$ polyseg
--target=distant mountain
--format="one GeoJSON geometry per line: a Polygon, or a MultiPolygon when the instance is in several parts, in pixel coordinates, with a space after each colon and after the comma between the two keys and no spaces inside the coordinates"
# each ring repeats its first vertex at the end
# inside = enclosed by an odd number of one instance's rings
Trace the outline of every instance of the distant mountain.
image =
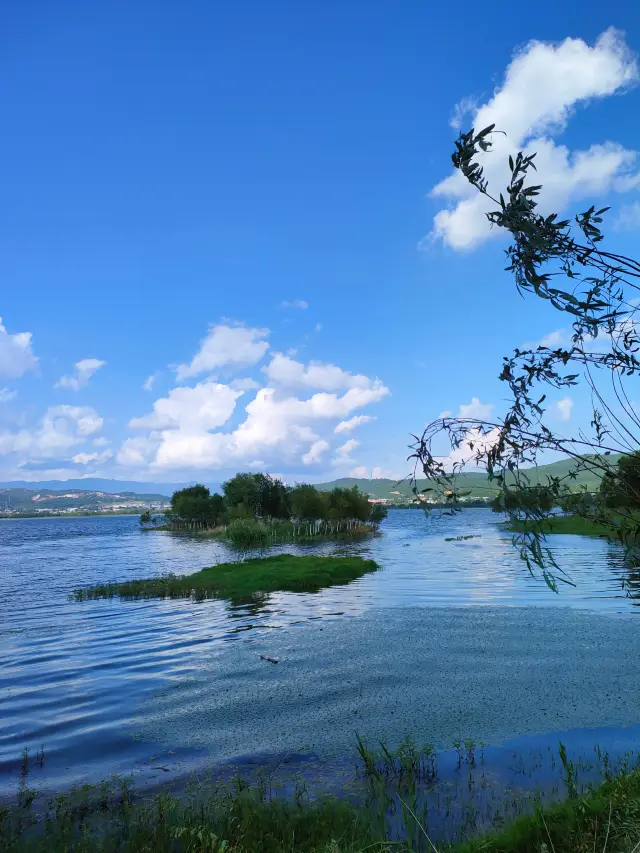
{"type": "MultiPolygon", "coordinates": [[[[351,487],[355,485],[362,491],[376,498],[399,498],[393,492],[399,492],[401,496],[412,497],[412,483],[406,480],[399,483],[390,479],[376,479],[342,478],[337,480],[315,485],[320,490],[330,490],[336,487],[351,487]]],[[[492,497],[497,490],[495,482],[490,482],[486,474],[482,472],[467,472],[459,474],[456,480],[458,488],[471,491],[469,497],[492,497]]],[[[545,484],[549,477],[565,477],[575,466],[575,462],[568,459],[526,470],[531,485],[545,484]]],[[[573,480],[568,480],[567,483],[576,489],[580,486],[586,486],[588,491],[596,491],[599,487],[601,478],[592,472],[582,472],[573,480]]],[[[609,465],[614,465],[620,456],[613,454],[605,459],[609,465]]],[[[428,480],[418,480],[417,485],[418,490],[429,487],[428,480]]]]}
{"type": "MultiPolygon", "coordinates": [[[[99,491],[114,494],[120,494],[124,492],[132,492],[136,494],[151,494],[169,497],[177,490],[195,483],[176,483],[172,484],[160,483],[153,483],[95,478],[78,478],[80,479],[39,481],[15,481],[0,483],[0,489],[15,488],[34,490],[48,490],[63,491],[68,490],[99,491]]],[[[220,488],[219,484],[210,483],[211,492],[220,488]]]]}

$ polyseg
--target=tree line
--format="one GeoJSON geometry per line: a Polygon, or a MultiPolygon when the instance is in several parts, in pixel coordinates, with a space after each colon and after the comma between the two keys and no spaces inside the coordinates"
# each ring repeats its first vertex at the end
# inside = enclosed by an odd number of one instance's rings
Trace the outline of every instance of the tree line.
{"type": "MultiPolygon", "coordinates": [[[[370,503],[367,496],[355,486],[348,488],[337,487],[329,491],[321,491],[311,484],[286,485],[279,479],[263,473],[239,473],[222,484],[222,494],[210,492],[209,488],[199,484],[176,491],[172,496],[170,507],[165,514],[166,523],[173,529],[190,530],[210,529],[231,524],[239,520],[292,521],[305,523],[330,522],[338,529],[356,523],[377,525],[388,515],[385,506],[370,503]]],[[[148,512],[140,518],[143,525],[154,520],[148,512]]]]}

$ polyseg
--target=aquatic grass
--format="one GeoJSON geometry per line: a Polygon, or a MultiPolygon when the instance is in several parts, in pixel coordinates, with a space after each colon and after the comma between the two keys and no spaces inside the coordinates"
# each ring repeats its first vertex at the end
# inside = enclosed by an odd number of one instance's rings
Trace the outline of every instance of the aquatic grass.
{"type": "MultiPolygon", "coordinates": [[[[540,523],[540,529],[543,534],[567,534],[615,538],[615,533],[611,528],[577,515],[568,514],[550,516],[540,523]]],[[[527,528],[525,520],[509,522],[507,529],[513,532],[520,533],[530,529],[530,523],[527,528]]]]}
{"type": "Polygon", "coordinates": [[[503,790],[501,801],[484,809],[472,800],[463,800],[463,785],[445,795],[438,808],[457,823],[457,840],[444,841],[432,825],[417,788],[398,788],[395,777],[387,785],[377,763],[382,760],[409,779],[416,769],[415,756],[426,752],[405,739],[394,751],[386,746],[373,754],[359,738],[360,754],[382,786],[373,785],[369,796],[357,802],[328,796],[314,798],[303,779],[296,778],[294,786],[277,797],[265,780],[255,785],[238,776],[225,783],[198,780],[191,783],[181,797],[164,790],[149,798],[137,797],[126,779],[114,779],[99,786],[85,785],[34,808],[33,794],[19,796],[13,806],[0,808],[0,849],[5,853],[158,853],[331,853],[355,853],[359,851],[429,851],[437,853],[591,853],[636,853],[640,847],[640,772],[617,775],[555,805],[544,805],[539,793],[521,803],[516,791],[503,790]]]}
{"type": "Polygon", "coordinates": [[[316,592],[322,588],[349,583],[367,573],[376,571],[379,567],[374,561],[358,557],[337,557],[329,556],[280,554],[272,556],[248,559],[241,562],[223,563],[186,576],[166,575],[154,578],[99,585],[76,589],[71,597],[77,601],[118,597],[124,599],[167,598],[193,598],[199,600],[210,598],[225,598],[237,600],[246,600],[258,595],[277,591],[300,592],[316,592]]]}
{"type": "Polygon", "coordinates": [[[444,540],[445,542],[458,541],[464,541],[476,538],[482,538],[481,534],[470,534],[468,535],[460,535],[453,537],[445,537],[444,540]]]}

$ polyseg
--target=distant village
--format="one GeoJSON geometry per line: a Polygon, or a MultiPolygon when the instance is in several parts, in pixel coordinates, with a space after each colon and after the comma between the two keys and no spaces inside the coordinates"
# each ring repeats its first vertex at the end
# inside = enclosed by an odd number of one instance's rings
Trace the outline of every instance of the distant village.
{"type": "Polygon", "coordinates": [[[145,495],[130,493],[114,494],[98,491],[51,491],[47,490],[33,491],[22,488],[0,488],[0,517],[15,516],[93,514],[141,513],[146,511],[161,512],[168,508],[170,504],[169,498],[161,495],[145,495]]]}

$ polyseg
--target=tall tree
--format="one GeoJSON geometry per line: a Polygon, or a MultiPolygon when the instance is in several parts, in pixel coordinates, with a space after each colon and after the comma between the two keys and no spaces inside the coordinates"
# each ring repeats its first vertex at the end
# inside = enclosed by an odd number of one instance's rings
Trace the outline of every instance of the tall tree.
{"type": "Polygon", "coordinates": [[[553,213],[545,217],[537,211],[541,185],[529,185],[529,173],[535,170],[535,154],[509,157],[510,180],[503,194],[491,191],[482,169],[482,159],[492,146],[493,125],[476,133],[473,129],[459,136],[452,159],[454,165],[494,209],[486,214],[490,224],[510,235],[506,269],[512,273],[518,292],[545,300],[572,324],[572,335],[565,344],[520,348],[504,358],[500,378],[510,390],[511,404],[506,414],[500,419],[440,418],[430,423],[414,443],[412,458],[445,501],[454,507],[460,496],[455,477],[466,464],[484,467],[501,492],[502,507],[524,521],[524,531],[514,539],[531,573],[540,574],[555,591],[559,580],[570,581],[544,544],[544,521],[548,513],[549,492],[553,503],[571,501],[577,513],[608,526],[626,547],[640,537],[640,523],[634,513],[620,512],[613,519],[603,499],[576,500],[574,482],[578,471],[591,471],[615,483],[621,472],[607,459],[611,453],[634,454],[640,446],[640,415],[636,412],[628,386],[640,374],[640,341],[635,315],[638,310],[636,291],[640,290],[640,261],[603,249],[600,225],[608,207],[596,210],[594,206],[576,216],[573,226],[553,213]],[[587,386],[594,402],[590,433],[581,430],[570,436],[554,431],[545,420],[545,386],[561,391],[581,383],[587,386]],[[571,457],[575,465],[566,477],[550,477],[545,490],[546,506],[533,498],[526,471],[548,450],[571,457]],[[437,447],[443,433],[453,448],[463,448],[466,462],[457,462],[449,471],[437,447]]]}

